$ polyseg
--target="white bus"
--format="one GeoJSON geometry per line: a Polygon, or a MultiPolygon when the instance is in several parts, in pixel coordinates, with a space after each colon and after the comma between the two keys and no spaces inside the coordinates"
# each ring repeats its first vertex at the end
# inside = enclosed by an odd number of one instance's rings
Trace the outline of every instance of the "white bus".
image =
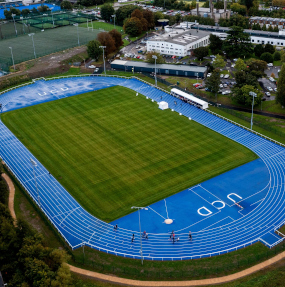
{"type": "Polygon", "coordinates": [[[203,110],[208,108],[208,102],[206,102],[192,95],[182,91],[175,88],[171,89],[171,95],[175,96],[175,97],[180,99],[193,105],[203,110]]]}

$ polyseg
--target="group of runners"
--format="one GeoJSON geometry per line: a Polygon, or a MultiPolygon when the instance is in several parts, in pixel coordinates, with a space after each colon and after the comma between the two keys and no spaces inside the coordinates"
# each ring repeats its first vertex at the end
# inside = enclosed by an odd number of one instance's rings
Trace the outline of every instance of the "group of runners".
{"type": "MultiPolygon", "coordinates": [[[[178,237],[176,239],[175,235],[174,230],[173,230],[170,235],[170,239],[168,240],[172,240],[173,244],[176,242],[177,242],[181,239],[178,237]]],[[[148,232],[147,234],[145,230],[142,235],[142,238],[146,239],[147,241],[149,237],[148,236],[148,232]]],[[[191,242],[192,240],[192,235],[191,231],[189,231],[188,238],[191,242]]],[[[135,234],[133,234],[131,240],[132,244],[134,242],[135,238],[135,234]]],[[[117,229],[118,231],[118,227],[117,223],[114,227],[115,232],[117,229]]]]}

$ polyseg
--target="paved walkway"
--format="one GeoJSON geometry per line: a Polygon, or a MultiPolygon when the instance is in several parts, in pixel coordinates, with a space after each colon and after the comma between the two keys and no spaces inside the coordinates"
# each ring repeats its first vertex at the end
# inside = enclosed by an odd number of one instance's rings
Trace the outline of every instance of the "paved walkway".
{"type": "MultiPolygon", "coordinates": [[[[111,283],[129,286],[176,286],[180,287],[185,286],[200,286],[220,284],[236,280],[261,270],[285,258],[285,251],[274,257],[256,265],[242,271],[229,275],[221,277],[216,278],[196,280],[186,281],[142,281],[122,278],[90,271],[73,266],[68,264],[72,272],[92,278],[92,279],[106,281],[111,283]]],[[[14,209],[14,201],[15,189],[12,181],[7,174],[1,174],[7,183],[9,188],[9,201],[8,205],[12,216],[15,220],[16,225],[16,217],[14,209]]]]}

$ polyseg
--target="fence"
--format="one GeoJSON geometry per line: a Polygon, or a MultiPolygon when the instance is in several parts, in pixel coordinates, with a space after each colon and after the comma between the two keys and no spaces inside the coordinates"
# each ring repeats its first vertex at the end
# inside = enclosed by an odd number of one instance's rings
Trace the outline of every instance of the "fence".
{"type": "MultiPolygon", "coordinates": [[[[270,127],[267,125],[263,123],[256,120],[254,120],[254,125],[264,129],[265,130],[269,131],[281,137],[284,137],[285,139],[285,133],[275,128],[270,127]]],[[[250,117],[239,112],[235,110],[224,108],[219,108],[222,110],[234,116],[246,121],[250,123],[251,122],[251,118],[250,117]]]]}
{"type": "Polygon", "coordinates": [[[98,18],[93,15],[85,14],[78,12],[61,11],[56,13],[52,13],[51,11],[47,11],[47,12],[39,14],[26,17],[22,17],[16,16],[14,22],[13,20],[3,21],[0,25],[0,40],[3,40],[16,37],[27,34],[40,32],[44,29],[49,29],[56,28],[64,26],[72,25],[76,23],[85,23],[89,20],[95,20],[98,18]]]}
{"type": "Polygon", "coordinates": [[[227,260],[222,264],[218,264],[216,263],[209,267],[201,267],[201,264],[197,264],[198,266],[192,265],[190,270],[182,269],[173,271],[171,267],[167,268],[169,271],[164,270],[162,267],[157,270],[148,270],[145,266],[143,269],[139,268],[134,268],[127,266],[123,267],[112,264],[103,264],[87,258],[87,254],[72,256],[72,262],[77,266],[86,268],[105,273],[109,273],[125,277],[134,278],[159,280],[160,279],[194,279],[203,278],[209,276],[213,277],[236,272],[236,271],[244,269],[263,261],[283,251],[285,246],[284,243],[278,245],[271,249],[257,254],[253,254],[243,259],[239,259],[231,262],[227,260]]]}

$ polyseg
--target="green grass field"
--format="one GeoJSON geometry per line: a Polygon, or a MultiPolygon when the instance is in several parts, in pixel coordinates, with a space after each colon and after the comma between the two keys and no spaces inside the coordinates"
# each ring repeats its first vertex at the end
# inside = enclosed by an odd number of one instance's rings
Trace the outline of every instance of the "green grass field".
{"type": "Polygon", "coordinates": [[[150,204],[254,159],[256,155],[242,146],[192,121],[169,110],[161,111],[156,103],[152,102],[141,95],[134,97],[134,91],[121,87],[112,87],[105,89],[9,112],[3,114],[3,121],[76,199],[84,208],[96,216],[107,221],[111,221],[130,212],[131,205],[146,206],[150,204]]]}

